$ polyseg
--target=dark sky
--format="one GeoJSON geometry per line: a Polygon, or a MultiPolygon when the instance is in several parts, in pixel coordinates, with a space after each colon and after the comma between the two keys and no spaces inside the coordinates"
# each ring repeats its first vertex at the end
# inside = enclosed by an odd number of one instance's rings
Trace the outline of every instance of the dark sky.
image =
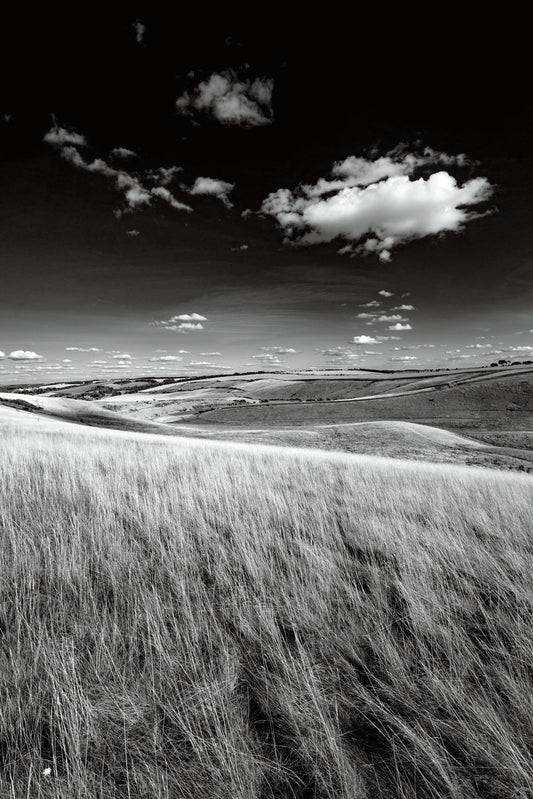
{"type": "Polygon", "coordinates": [[[275,13],[235,20],[202,6],[196,15],[149,11],[147,6],[127,13],[86,11],[11,14],[3,23],[1,127],[0,338],[1,372],[7,380],[64,379],[98,373],[169,373],[299,366],[400,367],[483,364],[504,357],[523,360],[533,353],[532,184],[533,121],[527,49],[519,20],[490,19],[470,25],[454,14],[425,20],[403,10],[393,19],[384,13],[290,20],[275,13]],[[229,106],[213,104],[220,79],[231,96],[229,106]],[[158,167],[181,168],[164,180],[158,167]],[[127,148],[135,156],[111,155],[113,148],[127,148]],[[319,191],[319,180],[338,181],[319,191]],[[290,189],[284,206],[279,189],[290,189]]]}

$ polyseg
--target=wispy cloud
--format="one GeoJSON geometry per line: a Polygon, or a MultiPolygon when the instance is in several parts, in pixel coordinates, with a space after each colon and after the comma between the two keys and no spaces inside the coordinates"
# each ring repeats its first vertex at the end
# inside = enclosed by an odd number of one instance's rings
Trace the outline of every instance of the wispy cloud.
{"type": "Polygon", "coordinates": [[[199,113],[207,113],[222,124],[250,127],[263,126],[271,123],[273,118],[272,107],[273,80],[265,77],[252,79],[240,77],[235,71],[229,69],[220,73],[214,73],[206,80],[201,82],[190,91],[185,91],[176,102],[177,112],[182,115],[193,115],[199,113]]]}
{"type": "Polygon", "coordinates": [[[333,180],[319,179],[316,184],[299,186],[293,190],[282,188],[270,194],[262,203],[261,213],[274,217],[285,234],[285,243],[308,245],[343,239],[348,243],[338,251],[351,254],[377,254],[382,261],[389,261],[394,248],[413,240],[450,231],[459,232],[466,223],[480,215],[466,209],[485,201],[491,196],[493,188],[485,177],[474,178],[461,185],[444,168],[416,178],[414,173],[434,167],[464,166],[467,162],[465,155],[451,156],[426,148],[422,154],[408,153],[402,145],[383,157],[373,160],[351,156],[332,167],[333,180]]]}
{"type": "Polygon", "coordinates": [[[234,189],[235,184],[218,179],[214,179],[209,177],[197,177],[192,187],[188,187],[182,184],[181,189],[191,195],[205,195],[212,196],[222,201],[227,208],[233,207],[228,195],[234,189]]]}
{"type": "Polygon", "coordinates": [[[144,37],[146,29],[145,23],[138,19],[133,23],[133,27],[135,32],[135,38],[138,45],[142,44],[144,37]]]}
{"type": "Polygon", "coordinates": [[[94,347],[89,347],[87,348],[75,346],[68,346],[70,347],[65,347],[65,350],[68,351],[90,352],[100,352],[101,350],[100,348],[94,347]]]}
{"type": "MultiPolygon", "coordinates": [[[[99,174],[114,181],[114,185],[117,191],[121,192],[126,202],[126,208],[115,211],[115,215],[119,217],[127,211],[136,210],[144,206],[149,206],[154,198],[159,198],[176,210],[189,212],[193,210],[190,206],[176,199],[164,184],[168,181],[168,172],[173,168],[161,168],[163,172],[149,171],[144,174],[131,173],[108,164],[105,160],[98,158],[88,161],[82,156],[77,148],[81,142],[86,145],[86,140],[78,134],[70,133],[61,128],[54,127],[45,135],[44,140],[58,148],[62,157],[75,167],[92,173],[99,174]],[[159,184],[155,186],[147,186],[146,181],[154,182],[159,176],[160,180],[159,184]]],[[[125,148],[116,148],[112,151],[115,155],[121,151],[123,159],[125,152],[135,154],[125,148]]]]}
{"type": "Polygon", "coordinates": [[[128,159],[132,158],[137,157],[137,154],[133,151],[127,148],[121,147],[117,147],[112,149],[110,153],[111,157],[122,159],[128,159]]]}
{"type": "Polygon", "coordinates": [[[296,354],[296,350],[294,348],[278,346],[263,346],[259,348],[265,352],[269,352],[277,354],[286,355],[296,354]]]}

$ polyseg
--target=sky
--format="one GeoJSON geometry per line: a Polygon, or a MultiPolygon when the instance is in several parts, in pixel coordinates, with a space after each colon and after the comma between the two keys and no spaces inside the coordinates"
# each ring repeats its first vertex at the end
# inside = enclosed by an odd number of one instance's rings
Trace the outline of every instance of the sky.
{"type": "Polygon", "coordinates": [[[383,14],[292,21],[273,12],[265,19],[155,11],[147,5],[70,17],[49,8],[36,15],[9,13],[4,22],[0,116],[2,191],[0,197],[0,379],[3,384],[132,375],[157,376],[300,368],[454,368],[533,358],[532,107],[527,56],[518,21],[509,26],[502,17],[470,26],[449,9],[450,19],[383,18],[383,14]]]}

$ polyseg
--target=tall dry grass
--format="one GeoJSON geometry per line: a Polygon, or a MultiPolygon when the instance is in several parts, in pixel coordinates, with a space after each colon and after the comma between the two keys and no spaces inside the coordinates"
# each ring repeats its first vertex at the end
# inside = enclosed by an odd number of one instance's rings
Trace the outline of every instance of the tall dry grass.
{"type": "Polygon", "coordinates": [[[98,435],[17,432],[4,428],[0,441],[0,796],[7,797],[257,799],[276,797],[307,799],[530,797],[532,784],[533,482],[530,477],[356,457],[98,435]]]}

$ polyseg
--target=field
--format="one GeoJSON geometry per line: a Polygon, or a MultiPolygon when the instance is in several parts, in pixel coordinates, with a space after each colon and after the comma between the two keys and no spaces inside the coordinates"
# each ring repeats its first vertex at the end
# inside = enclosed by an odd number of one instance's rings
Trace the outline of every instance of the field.
{"type": "Polygon", "coordinates": [[[511,367],[458,369],[454,370],[377,372],[351,370],[262,373],[172,378],[137,378],[4,388],[0,395],[0,409],[4,406],[45,418],[55,418],[85,425],[173,436],[313,448],[425,461],[494,467],[505,470],[533,471],[533,365],[511,367]]]}
{"type": "Polygon", "coordinates": [[[527,799],[533,783],[532,740],[533,586],[532,477],[493,470],[297,449],[181,439],[92,428],[7,407],[0,420],[0,601],[1,649],[0,756],[2,797],[117,799],[408,799],[527,799]]]}

